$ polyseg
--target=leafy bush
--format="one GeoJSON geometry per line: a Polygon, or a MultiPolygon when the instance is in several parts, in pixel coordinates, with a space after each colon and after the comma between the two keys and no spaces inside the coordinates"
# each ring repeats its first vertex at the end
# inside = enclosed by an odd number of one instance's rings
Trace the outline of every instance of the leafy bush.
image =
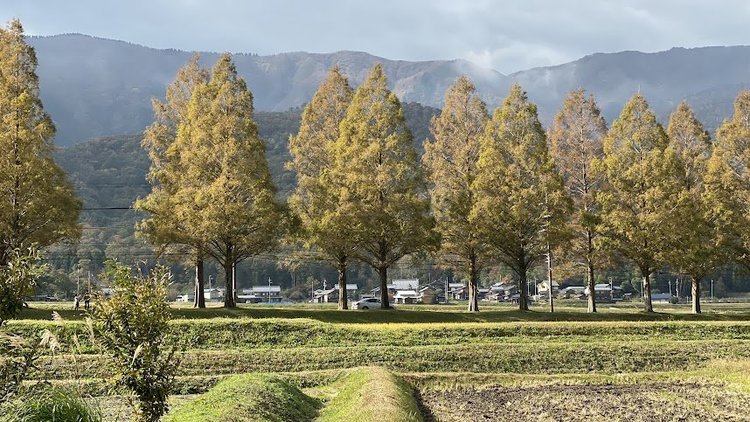
{"type": "Polygon", "coordinates": [[[38,252],[32,248],[26,251],[16,250],[11,254],[11,258],[6,265],[0,265],[0,327],[6,321],[16,316],[22,309],[24,305],[24,297],[31,293],[36,278],[42,274],[42,270],[37,264],[39,257],[38,252]]]}
{"type": "Polygon", "coordinates": [[[50,388],[24,398],[10,412],[5,420],[17,422],[98,422],[103,419],[99,409],[91,406],[73,391],[56,388],[50,388]]]}
{"type": "Polygon", "coordinates": [[[222,422],[245,421],[311,421],[315,417],[320,404],[317,400],[307,396],[298,388],[281,377],[255,374],[245,374],[231,377],[221,382],[203,395],[179,408],[165,418],[165,422],[222,422]]]}
{"type": "Polygon", "coordinates": [[[157,421],[168,409],[167,399],[174,386],[174,379],[179,364],[174,348],[165,347],[165,336],[168,332],[170,316],[169,307],[166,301],[166,290],[171,277],[165,268],[156,268],[146,277],[132,275],[129,268],[109,262],[106,274],[115,288],[111,299],[98,302],[93,312],[94,330],[96,337],[103,348],[111,357],[111,364],[109,368],[115,375],[115,383],[132,391],[139,400],[139,408],[136,413],[137,419],[145,421],[157,421]]]}

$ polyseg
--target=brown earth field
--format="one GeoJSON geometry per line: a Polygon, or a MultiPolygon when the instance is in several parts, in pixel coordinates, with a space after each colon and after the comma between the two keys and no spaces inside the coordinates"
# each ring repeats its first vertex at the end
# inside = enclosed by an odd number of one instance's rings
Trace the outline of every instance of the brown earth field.
{"type": "Polygon", "coordinates": [[[423,389],[417,393],[425,421],[447,422],[490,421],[538,421],[542,422],[563,421],[626,421],[630,422],[705,421],[750,421],[750,394],[726,389],[724,385],[709,383],[668,382],[668,383],[595,385],[545,385],[514,387],[488,386],[479,388],[463,387],[442,390],[423,389]]]}

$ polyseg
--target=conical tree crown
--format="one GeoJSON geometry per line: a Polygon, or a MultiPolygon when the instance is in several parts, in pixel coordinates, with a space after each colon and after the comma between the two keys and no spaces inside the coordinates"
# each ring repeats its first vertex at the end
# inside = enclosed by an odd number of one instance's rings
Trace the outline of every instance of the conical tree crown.
{"type": "Polygon", "coordinates": [[[379,266],[387,261],[391,262],[424,246],[431,234],[432,221],[429,215],[429,201],[425,193],[426,188],[410,132],[406,126],[402,108],[398,99],[388,88],[382,65],[374,66],[366,80],[357,90],[340,127],[340,137],[335,146],[336,162],[333,175],[341,185],[342,210],[357,219],[352,228],[352,232],[362,231],[355,237],[364,241],[363,248],[368,251],[362,255],[379,256],[379,266]],[[379,254],[375,249],[387,251],[379,254]]]}
{"type": "Polygon", "coordinates": [[[553,125],[549,132],[550,152],[563,179],[567,191],[574,203],[574,216],[569,222],[569,228],[572,235],[571,242],[564,247],[558,255],[563,261],[586,269],[589,279],[593,279],[594,268],[603,261],[603,256],[594,246],[593,241],[597,235],[595,228],[599,218],[599,211],[594,198],[596,193],[601,189],[602,177],[594,173],[592,166],[593,161],[603,156],[603,139],[606,135],[607,129],[606,123],[593,96],[587,96],[583,88],[569,92],[561,109],[555,117],[553,125]]]}
{"type": "Polygon", "coordinates": [[[148,176],[153,186],[151,193],[146,198],[136,201],[135,207],[150,213],[150,217],[139,223],[139,234],[146,237],[152,244],[163,246],[174,243],[185,244],[199,244],[202,240],[191,238],[182,221],[177,220],[174,211],[174,195],[181,187],[181,183],[184,179],[184,173],[181,163],[180,148],[175,145],[179,127],[185,123],[189,117],[189,104],[196,86],[208,83],[209,77],[208,72],[199,65],[199,57],[196,53],[186,65],[179,69],[174,81],[167,86],[165,102],[154,99],[152,105],[154,112],[154,121],[144,132],[143,146],[151,159],[151,165],[148,176]]]}
{"type": "Polygon", "coordinates": [[[733,257],[750,269],[750,230],[746,229],[750,226],[750,173],[747,169],[750,164],[750,91],[744,90],[739,93],[734,102],[734,115],[729,119],[725,120],[717,132],[711,157],[708,162],[706,176],[704,180],[706,201],[709,206],[709,211],[719,234],[719,243],[733,252],[733,257]]]}
{"type": "Polygon", "coordinates": [[[668,147],[669,139],[642,95],[636,94],[625,106],[619,117],[614,122],[604,141],[604,158],[596,163],[596,169],[601,172],[606,182],[603,190],[597,197],[602,207],[602,223],[599,230],[605,235],[603,244],[631,259],[644,271],[649,271],[664,261],[664,253],[672,248],[677,231],[675,225],[679,219],[680,207],[675,206],[681,197],[684,174],[679,158],[673,149],[668,147]]]}
{"type": "Polygon", "coordinates": [[[473,83],[463,75],[451,86],[446,94],[441,114],[432,118],[431,131],[434,140],[426,142],[423,160],[428,175],[433,213],[436,219],[438,231],[442,234],[443,252],[452,255],[457,254],[459,260],[472,252],[476,255],[478,245],[474,230],[469,221],[469,216],[475,200],[471,187],[477,175],[477,167],[479,159],[480,141],[489,118],[486,106],[479,96],[473,83]]]}
{"type": "Polygon", "coordinates": [[[180,162],[184,172],[179,202],[187,205],[180,217],[193,222],[194,227],[199,228],[203,238],[212,239],[230,239],[234,242],[249,241],[272,244],[275,240],[274,232],[279,222],[279,209],[275,199],[275,192],[265,155],[265,150],[252,117],[253,112],[252,97],[243,79],[239,77],[229,55],[224,53],[213,68],[208,84],[199,84],[195,89],[189,104],[188,119],[180,126],[174,147],[180,150],[180,162]]]}
{"type": "Polygon", "coordinates": [[[154,112],[154,121],[144,132],[143,146],[147,151],[152,162],[148,178],[162,186],[174,184],[179,181],[179,170],[175,166],[179,161],[178,151],[174,150],[170,151],[173,156],[168,156],[169,147],[174,144],[179,126],[188,118],[189,104],[196,86],[207,83],[209,79],[208,72],[199,65],[200,56],[195,54],[186,65],[179,69],[173,82],[169,84],[166,90],[166,98],[164,102],[156,99],[152,100],[152,105],[154,112]]]}
{"type": "Polygon", "coordinates": [[[308,246],[315,246],[332,256],[343,256],[353,244],[350,234],[347,215],[339,210],[341,192],[339,179],[331,176],[335,162],[335,145],[340,135],[340,125],[345,116],[353,95],[353,91],[338,67],[333,67],[303,112],[300,129],[297,135],[290,137],[290,152],[292,159],[286,166],[296,171],[297,186],[289,202],[291,207],[301,222],[301,233],[308,246]]]}
{"type": "Polygon", "coordinates": [[[304,183],[304,178],[317,178],[323,170],[330,168],[332,161],[331,147],[339,138],[339,127],[341,122],[345,117],[353,96],[353,91],[346,78],[338,67],[332,67],[325,81],[321,84],[310,102],[304,109],[298,134],[290,137],[289,149],[293,159],[287,166],[296,171],[298,182],[304,183]]]}
{"type": "Polygon", "coordinates": [[[500,254],[501,258],[516,271],[523,272],[543,251],[546,230],[551,227],[558,227],[567,214],[569,205],[562,183],[548,152],[546,137],[538,118],[536,106],[530,102],[519,85],[514,85],[500,108],[495,111],[482,138],[478,168],[478,176],[473,186],[478,201],[472,213],[472,223],[478,227],[484,237],[500,254]]]}
{"type": "Polygon", "coordinates": [[[54,147],[52,141],[55,129],[50,118],[44,111],[39,95],[39,84],[36,72],[37,60],[33,48],[26,43],[21,22],[13,19],[5,29],[0,29],[0,152],[0,189],[3,193],[3,199],[0,203],[0,266],[6,262],[13,248],[26,248],[34,244],[45,247],[61,239],[78,237],[80,233],[77,219],[81,206],[63,172],[53,159],[52,154],[54,147]]]}
{"type": "Polygon", "coordinates": [[[357,90],[340,128],[341,134],[336,148],[337,158],[337,167],[341,169],[348,168],[346,172],[346,184],[350,193],[374,204],[386,196],[403,193],[410,196],[414,189],[424,188],[422,175],[417,164],[417,154],[412,144],[412,135],[406,125],[400,101],[388,88],[382,65],[376,64],[365,81],[357,90]]]}
{"type": "Polygon", "coordinates": [[[672,147],[680,157],[685,166],[686,183],[688,188],[696,187],[702,184],[702,180],[706,170],[708,160],[711,154],[711,142],[710,137],[687,103],[682,101],[670,117],[667,132],[672,147]]]}

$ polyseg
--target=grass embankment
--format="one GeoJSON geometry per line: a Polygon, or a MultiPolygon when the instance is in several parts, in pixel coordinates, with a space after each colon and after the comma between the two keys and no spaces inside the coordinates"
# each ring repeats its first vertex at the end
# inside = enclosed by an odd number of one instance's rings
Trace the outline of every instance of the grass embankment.
{"type": "Polygon", "coordinates": [[[322,410],[317,421],[326,422],[360,421],[365,422],[396,421],[404,422],[417,421],[423,421],[413,394],[413,388],[403,380],[383,368],[370,367],[356,369],[330,385],[318,389],[319,394],[329,397],[329,401],[322,410]]]}
{"type": "Polygon", "coordinates": [[[269,421],[296,421],[343,422],[355,420],[363,422],[397,421],[402,422],[421,421],[421,415],[414,397],[412,387],[383,368],[360,368],[341,374],[335,381],[308,390],[307,395],[289,379],[281,375],[265,375],[251,374],[229,377],[204,394],[172,411],[164,420],[168,422],[269,421]]]}
{"type": "MultiPolygon", "coordinates": [[[[169,342],[187,350],[212,350],[273,348],[318,347],[400,346],[463,345],[481,343],[573,343],[592,343],[608,341],[635,342],[658,339],[666,341],[707,340],[750,340],[750,322],[693,322],[685,321],[663,322],[529,322],[507,323],[456,323],[443,325],[431,323],[355,324],[335,324],[303,319],[230,319],[218,318],[210,320],[176,320],[171,322],[172,333],[169,342]]],[[[74,350],[86,353],[95,353],[86,324],[80,321],[68,321],[62,324],[50,321],[11,321],[5,329],[9,332],[28,338],[37,337],[41,331],[48,329],[56,335],[62,345],[61,353],[74,350]]]]}
{"type": "MultiPolygon", "coordinates": [[[[708,322],[566,322],[419,324],[332,324],[306,320],[252,319],[230,319],[173,321],[174,342],[184,348],[180,376],[210,377],[249,372],[285,372],[325,370],[378,365],[397,371],[414,372],[467,371],[471,372],[576,373],[600,372],[605,373],[664,371],[700,368],[716,358],[737,359],[750,357],[750,323],[708,322]]],[[[31,376],[35,379],[100,378],[111,373],[108,360],[98,355],[96,349],[87,343],[86,327],[80,322],[66,322],[62,327],[53,323],[20,321],[9,324],[6,329],[27,337],[37,336],[45,327],[59,334],[62,344],[73,345],[72,335],[77,333],[85,355],[70,354],[70,346],[54,356],[43,356],[40,370],[31,376]]]]}
{"type": "Polygon", "coordinates": [[[231,377],[221,382],[204,394],[178,408],[163,419],[166,422],[190,422],[279,421],[310,421],[314,419],[321,402],[306,395],[297,387],[281,378],[268,375],[252,374],[245,374],[231,377]]]}
{"type": "MultiPolygon", "coordinates": [[[[464,306],[444,305],[402,305],[393,310],[339,311],[330,306],[308,305],[286,306],[242,305],[234,309],[227,309],[216,307],[197,309],[173,306],[171,310],[174,319],[253,318],[309,319],[332,323],[416,323],[502,322],[537,321],[671,321],[675,320],[694,321],[750,321],[750,304],[733,304],[729,306],[718,304],[713,307],[708,306],[702,315],[689,314],[689,306],[657,305],[657,312],[651,313],[642,312],[640,305],[632,303],[607,307],[601,305],[600,312],[593,314],[578,306],[559,306],[554,313],[546,312],[546,308],[540,307],[536,310],[522,312],[509,305],[486,305],[480,313],[467,313],[464,306]]],[[[51,312],[56,310],[65,320],[80,320],[86,317],[86,311],[75,311],[67,304],[35,303],[21,313],[17,319],[38,320],[51,320],[51,312]]]]}

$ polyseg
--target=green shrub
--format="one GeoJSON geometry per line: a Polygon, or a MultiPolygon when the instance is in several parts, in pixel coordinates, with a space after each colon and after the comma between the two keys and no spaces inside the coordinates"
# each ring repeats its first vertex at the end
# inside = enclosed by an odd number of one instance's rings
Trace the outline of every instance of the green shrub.
{"type": "Polygon", "coordinates": [[[277,421],[311,421],[316,416],[320,403],[316,400],[307,396],[298,388],[280,377],[267,375],[248,374],[231,377],[222,381],[206,393],[177,409],[164,418],[164,422],[202,422],[277,421]]]}
{"type": "Polygon", "coordinates": [[[94,330],[97,339],[112,359],[108,367],[117,385],[127,388],[136,396],[139,402],[136,419],[146,421],[157,421],[168,409],[167,399],[174,386],[174,379],[179,363],[174,348],[168,348],[165,343],[165,337],[169,328],[168,323],[170,318],[169,307],[165,300],[170,276],[165,268],[156,268],[147,277],[133,276],[128,268],[108,262],[107,274],[115,288],[111,299],[98,302],[93,310],[94,330]]]}
{"type": "Polygon", "coordinates": [[[36,278],[41,275],[42,269],[37,265],[39,258],[38,252],[35,249],[31,248],[26,251],[16,250],[11,253],[9,261],[4,265],[0,265],[0,327],[6,321],[16,316],[22,309],[24,305],[24,297],[31,293],[36,278]]]}
{"type": "Polygon", "coordinates": [[[98,422],[103,419],[100,410],[90,405],[73,391],[56,388],[45,389],[41,390],[32,395],[23,398],[9,413],[5,418],[6,421],[23,422],[98,422]]]}

